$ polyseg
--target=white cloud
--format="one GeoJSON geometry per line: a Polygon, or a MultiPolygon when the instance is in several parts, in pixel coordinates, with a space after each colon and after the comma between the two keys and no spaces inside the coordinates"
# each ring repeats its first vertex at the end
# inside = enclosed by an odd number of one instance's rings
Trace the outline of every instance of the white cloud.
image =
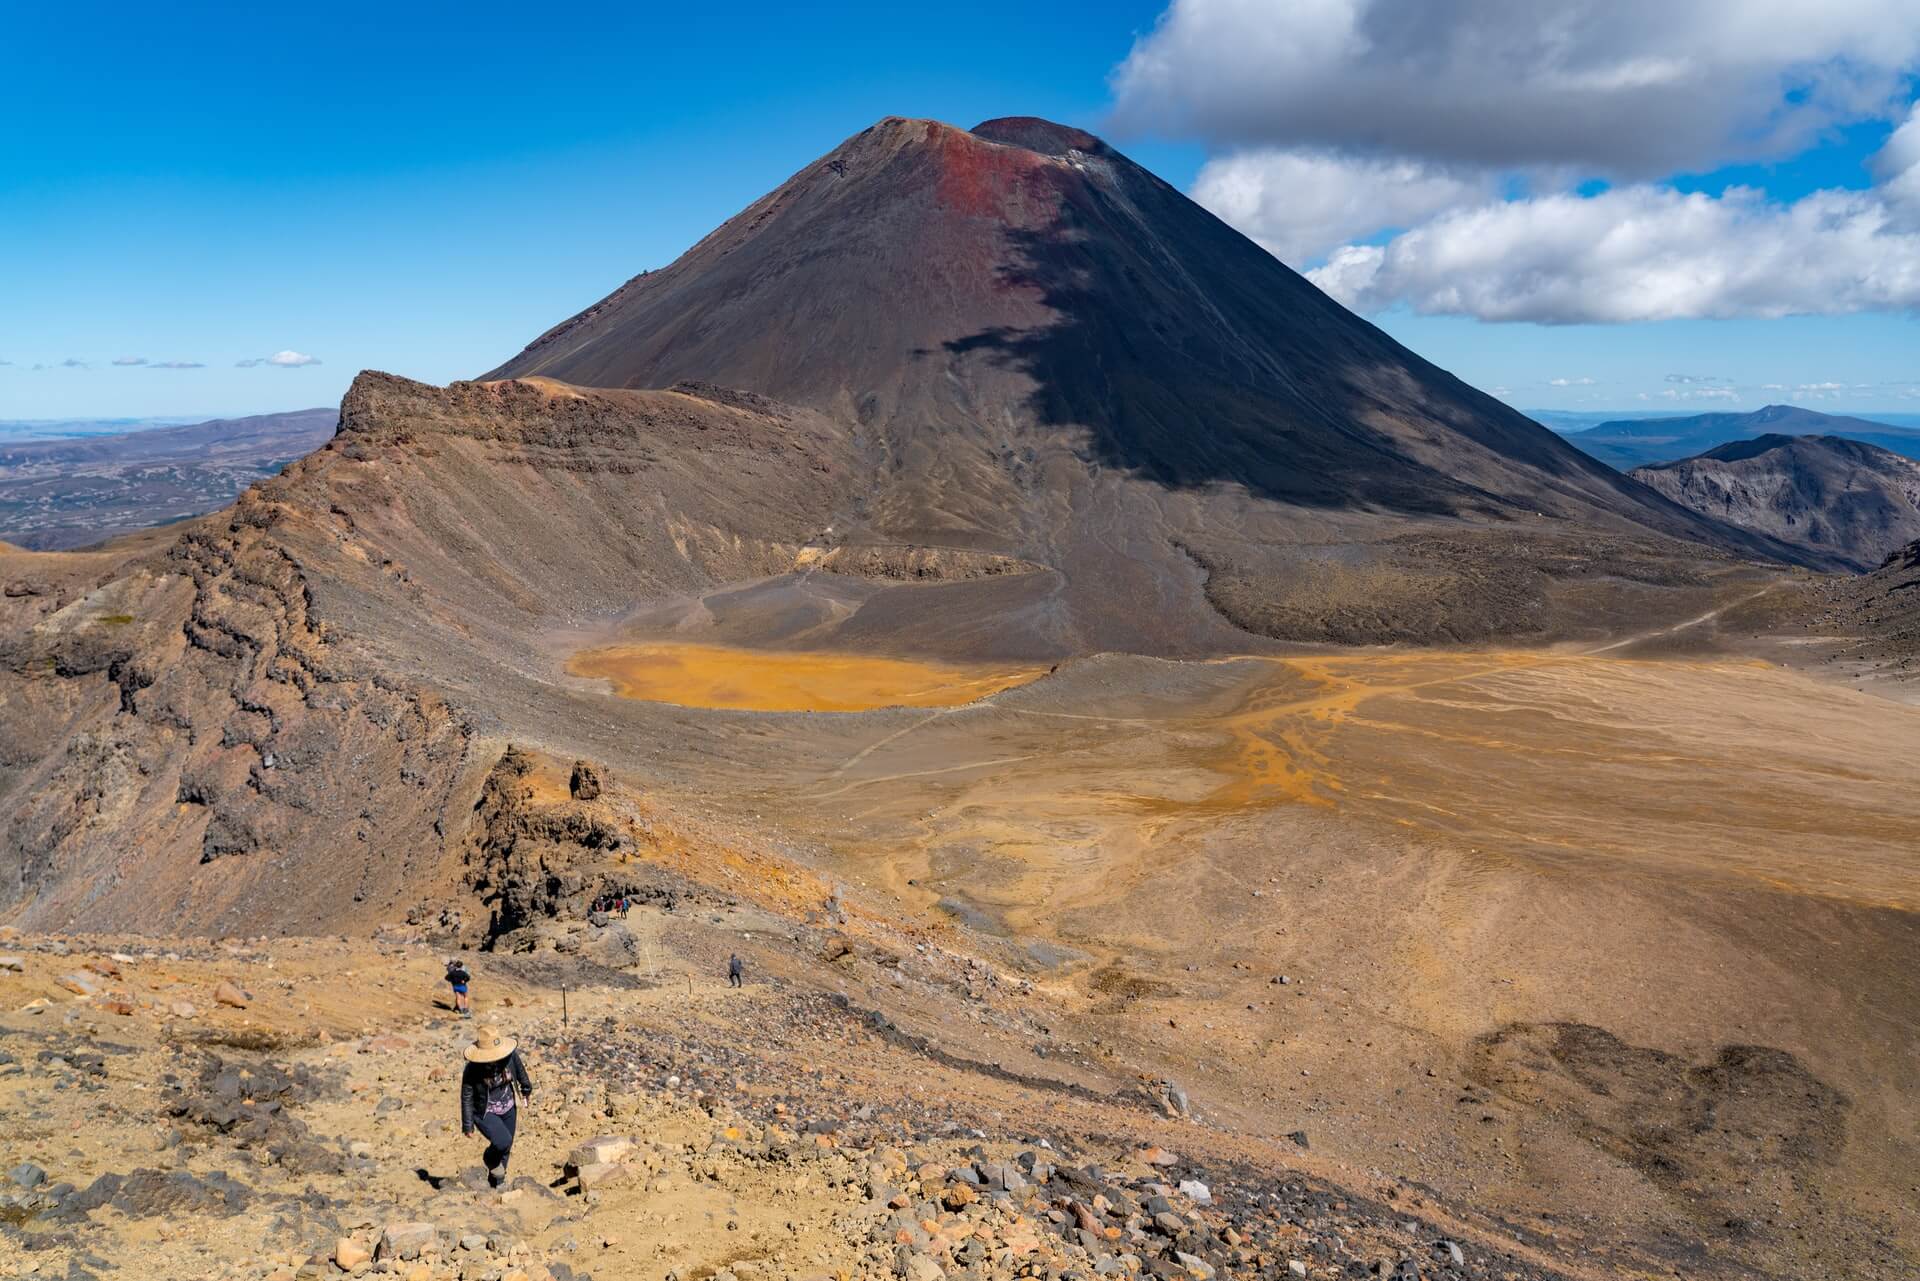
{"type": "Polygon", "coordinates": [[[1315,260],[1335,245],[1388,228],[1410,227],[1452,207],[1493,198],[1497,186],[1491,176],[1480,172],[1457,176],[1411,160],[1350,157],[1322,151],[1255,150],[1238,152],[1209,160],[1200,171],[1191,194],[1195,200],[1287,262],[1300,265],[1315,260]]]}
{"type": "Polygon", "coordinates": [[[114,359],[112,363],[116,366],[141,366],[148,363],[145,357],[133,356],[123,356],[114,359]]]}
{"type": "Polygon", "coordinates": [[[60,367],[72,369],[91,369],[90,364],[77,358],[69,357],[60,362],[60,367]]]}
{"type": "Polygon", "coordinates": [[[1450,211],[1381,245],[1342,247],[1309,277],[1337,299],[1364,311],[1404,304],[1421,313],[1470,315],[1490,320],[1553,323],[1607,323],[1685,318],[1839,313],[1920,308],[1920,228],[1906,230],[1883,192],[1819,191],[1790,204],[1769,201],[1757,190],[1736,187],[1719,197],[1636,184],[1588,197],[1560,194],[1450,211]]]}
{"type": "Polygon", "coordinates": [[[1874,160],[1875,171],[1882,180],[1883,190],[1890,204],[1899,212],[1903,226],[1910,230],[1920,225],[1920,103],[1916,101],[1904,123],[1894,131],[1874,160]]]}
{"type": "Polygon", "coordinates": [[[1197,138],[1212,151],[1194,186],[1194,198],[1309,275],[1338,300],[1365,311],[1395,306],[1492,320],[1576,323],[1920,308],[1920,105],[1910,100],[1920,68],[1920,0],[1339,0],[1176,0],[1113,75],[1117,127],[1197,138]],[[1691,195],[1655,178],[1791,156],[1860,120],[1896,126],[1874,162],[1871,191],[1820,191],[1786,204],[1747,188],[1691,195]],[[1583,196],[1593,177],[1615,185],[1583,196]]]}
{"type": "Polygon", "coordinates": [[[1596,380],[1589,377],[1568,378],[1564,377],[1557,377],[1548,380],[1548,385],[1557,388],[1596,386],[1596,380]]]}
{"type": "Polygon", "coordinates": [[[1734,388],[1722,386],[1680,388],[1668,388],[1659,393],[1662,398],[1677,401],[1722,401],[1737,402],[1744,399],[1734,388]]]}
{"type": "Polygon", "coordinates": [[[1616,177],[1640,178],[1794,154],[1840,123],[1886,115],[1920,56],[1920,0],[1380,0],[1176,0],[1112,76],[1120,128],[1195,136],[1218,148],[1314,148],[1496,169],[1572,165],[1616,177]]]}
{"type": "Polygon", "coordinates": [[[203,362],[177,360],[154,362],[148,367],[153,369],[174,370],[197,369],[206,367],[203,362]]]}
{"type": "Polygon", "coordinates": [[[322,363],[317,357],[291,350],[283,350],[270,356],[244,359],[236,362],[236,367],[247,368],[266,366],[289,368],[318,365],[322,363]]]}

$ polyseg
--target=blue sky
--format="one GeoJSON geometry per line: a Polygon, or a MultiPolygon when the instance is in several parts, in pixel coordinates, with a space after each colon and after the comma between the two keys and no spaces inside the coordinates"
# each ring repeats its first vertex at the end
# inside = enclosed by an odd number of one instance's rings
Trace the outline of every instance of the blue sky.
{"type": "MultiPolygon", "coordinates": [[[[1308,125],[1297,103],[1266,101],[1270,71],[1321,36],[1294,28],[1298,5],[1108,3],[976,4],[957,14],[895,4],[708,6],[644,12],[633,6],[330,6],[320,11],[65,5],[16,8],[0,61],[0,272],[0,418],[239,414],[331,403],[364,366],[439,382],[477,374],[640,269],[663,265],[718,222],[883,114],[926,115],[964,124],[1001,114],[1040,114],[1094,128],[1354,303],[1419,352],[1521,405],[1728,409],[1782,398],[1849,410],[1920,408],[1913,302],[1870,281],[1836,291],[1824,277],[1783,298],[1693,293],[1657,303],[1680,318],[1642,318],[1644,289],[1624,287],[1601,324],[1567,297],[1607,297],[1612,277],[1557,281],[1531,295],[1481,268],[1477,295],[1433,287],[1427,253],[1470,216],[1500,217],[1519,254],[1535,252],[1547,215],[1644,217],[1641,203],[1699,192],[1718,209],[1728,186],[1758,187],[1778,209],[1833,190],[1893,191],[1882,155],[1912,93],[1911,68],[1898,53],[1872,110],[1814,104],[1810,135],[1722,145],[1706,133],[1683,150],[1651,157],[1583,134],[1516,140],[1513,155],[1467,154],[1445,137],[1397,137],[1397,122],[1432,115],[1417,102],[1349,137],[1345,119],[1308,125]],[[1304,156],[1320,167],[1312,196],[1352,191],[1348,211],[1299,224],[1302,189],[1278,184],[1304,156]],[[1848,300],[1833,316],[1775,316],[1836,292],[1848,300]],[[1424,203],[1395,202],[1415,165],[1424,203]]],[[[1606,57],[1638,57],[1631,39],[1605,32],[1606,57]]],[[[1356,21],[1406,0],[1350,0],[1356,21]]],[[[1317,58],[1357,83],[1377,67],[1317,58]]],[[[1443,0],[1469,30],[1481,5],[1443,0]]],[[[1631,276],[1643,264],[1604,262],[1589,270],[1631,276]]]]}

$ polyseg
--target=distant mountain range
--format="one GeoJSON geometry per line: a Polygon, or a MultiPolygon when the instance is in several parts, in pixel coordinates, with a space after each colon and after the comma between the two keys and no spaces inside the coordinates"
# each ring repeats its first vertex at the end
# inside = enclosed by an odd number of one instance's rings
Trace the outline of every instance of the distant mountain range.
{"type": "Polygon", "coordinates": [[[1875,568],[1893,551],[1920,537],[1920,463],[1868,442],[1834,436],[1794,436],[1771,434],[1752,440],[1729,443],[1692,458],[1634,469],[1629,475],[1671,499],[1698,512],[1834,558],[1837,564],[1860,571],[1875,568]]]}
{"type": "Polygon", "coordinates": [[[339,417],[336,409],[305,410],[107,434],[89,434],[0,444],[0,539],[37,551],[85,545],[129,531],[205,513],[231,502],[246,486],[312,451],[330,437],[339,417]]]}
{"type": "Polygon", "coordinates": [[[90,436],[122,435],[151,429],[196,424],[206,420],[193,416],[164,417],[80,418],[48,419],[0,419],[0,446],[36,441],[69,439],[90,436]]]}
{"type": "Polygon", "coordinates": [[[1845,416],[1830,415],[1792,405],[1771,405],[1749,413],[1707,413],[1694,416],[1611,420],[1585,430],[1568,432],[1563,438],[1592,457],[1623,470],[1693,457],[1728,443],[1769,435],[1792,436],[1825,435],[1865,441],[1910,458],[1920,458],[1920,428],[1845,416]]]}

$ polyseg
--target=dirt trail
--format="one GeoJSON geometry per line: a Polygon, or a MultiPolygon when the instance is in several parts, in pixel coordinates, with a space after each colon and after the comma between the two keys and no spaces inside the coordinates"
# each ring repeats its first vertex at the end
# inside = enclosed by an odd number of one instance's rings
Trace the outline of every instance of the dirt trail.
{"type": "MultiPolygon", "coordinates": [[[[1050,1275],[1104,1260],[1108,1276],[1161,1276],[1160,1254],[1194,1277],[1224,1268],[1330,1276],[1415,1260],[1434,1277],[1561,1278],[1539,1245],[1459,1221],[1408,1188],[1357,1202],[1310,1176],[1282,1171],[1240,1139],[1148,1112],[1141,1102],[973,1069],[825,1000],[780,961],[734,992],[680,949],[704,941],[660,914],[638,914],[635,928],[678,940],[652,986],[569,985],[568,1000],[514,958],[476,958],[478,1022],[463,1023],[434,1007],[436,955],[425,947],[285,940],[236,948],[150,943],[112,963],[132,1013],[63,990],[0,1017],[9,1034],[0,1095],[13,1122],[0,1153],[16,1171],[0,1213],[0,1269],[7,1275],[211,1277],[279,1281],[381,1272],[422,1281],[558,1281],[587,1277],[785,1278],[1050,1275]],[[477,1027],[494,1023],[518,1039],[536,1088],[523,1110],[508,1189],[488,1190],[477,1166],[480,1142],[459,1135],[454,1097],[460,1050],[477,1027]],[[226,976],[248,987],[230,1006],[207,995],[226,976]],[[189,1016],[173,1012],[184,992],[206,1003],[189,1016]],[[1210,1183],[1210,1196],[1175,1190],[1194,1178],[1210,1183]],[[302,999],[315,988],[337,993],[320,1005],[302,999]]],[[[0,981],[8,1007],[58,965],[107,968],[107,941],[22,939],[26,971],[0,981]]]]}
{"type": "Polygon", "coordinates": [[[1692,630],[1769,595],[1787,588],[1786,584],[1770,584],[1764,587],[1678,623],[1623,638],[1585,651],[1588,655],[1599,655],[1642,644],[1692,630]]]}

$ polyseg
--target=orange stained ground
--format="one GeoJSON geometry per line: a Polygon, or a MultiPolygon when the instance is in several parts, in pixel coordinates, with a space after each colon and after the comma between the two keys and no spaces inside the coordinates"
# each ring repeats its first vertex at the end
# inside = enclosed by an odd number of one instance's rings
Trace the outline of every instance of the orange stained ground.
{"type": "Polygon", "coordinates": [[[618,645],[582,652],[569,661],[568,670],[575,675],[607,679],[622,697],[712,709],[779,711],[855,712],[887,707],[955,707],[1028,682],[1045,673],[1045,667],[939,663],[841,653],[757,651],[709,644],[656,643],[618,645]]]}

